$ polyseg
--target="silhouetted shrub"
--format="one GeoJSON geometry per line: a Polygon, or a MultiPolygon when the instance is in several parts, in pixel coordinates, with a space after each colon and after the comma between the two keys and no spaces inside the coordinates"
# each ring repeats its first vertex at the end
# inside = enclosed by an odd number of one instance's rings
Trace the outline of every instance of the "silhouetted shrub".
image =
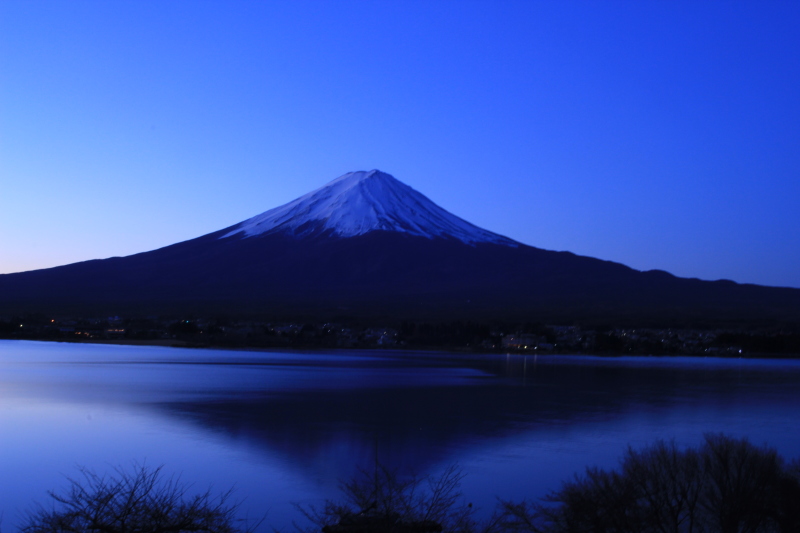
{"type": "Polygon", "coordinates": [[[341,485],[344,502],[327,501],[322,508],[297,506],[298,511],[310,522],[309,526],[296,526],[301,531],[312,533],[390,533],[471,532],[477,530],[472,505],[465,503],[459,488],[463,475],[457,467],[450,467],[439,477],[401,477],[394,471],[382,466],[377,466],[373,472],[362,470],[359,475],[341,485]]]}
{"type": "Polygon", "coordinates": [[[659,442],[640,451],[630,449],[624,454],[619,471],[609,471],[593,468],[548,496],[543,503],[529,502],[501,502],[499,526],[504,531],[638,533],[661,532],[716,532],[723,533],[800,532],[800,467],[795,462],[787,467],[774,449],[754,446],[745,439],[739,440],[720,435],[707,435],[700,449],[681,450],[673,443],[659,442]]]}
{"type": "Polygon", "coordinates": [[[116,469],[116,476],[101,476],[87,469],[80,469],[81,479],[69,479],[69,489],[62,494],[50,492],[50,496],[58,503],[51,509],[41,506],[29,514],[20,529],[22,533],[231,533],[252,532],[252,527],[239,528],[235,517],[236,505],[229,503],[230,492],[214,497],[208,492],[191,496],[187,495],[187,487],[174,478],[164,478],[161,474],[161,468],[150,469],[143,466],[136,466],[130,471],[116,469]]]}

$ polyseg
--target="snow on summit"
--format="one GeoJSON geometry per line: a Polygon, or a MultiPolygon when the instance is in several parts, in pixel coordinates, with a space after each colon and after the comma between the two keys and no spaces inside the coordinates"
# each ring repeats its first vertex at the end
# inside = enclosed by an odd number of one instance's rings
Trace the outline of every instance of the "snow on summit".
{"type": "Polygon", "coordinates": [[[285,232],[300,236],[319,231],[331,230],[333,234],[343,237],[353,237],[377,230],[394,231],[428,238],[450,237],[468,244],[489,243],[517,246],[515,241],[475,226],[441,208],[423,195],[386,173],[376,170],[351,172],[343,175],[324,186],[282,206],[272,209],[239,224],[221,238],[237,235],[248,237],[270,233],[285,232]]]}

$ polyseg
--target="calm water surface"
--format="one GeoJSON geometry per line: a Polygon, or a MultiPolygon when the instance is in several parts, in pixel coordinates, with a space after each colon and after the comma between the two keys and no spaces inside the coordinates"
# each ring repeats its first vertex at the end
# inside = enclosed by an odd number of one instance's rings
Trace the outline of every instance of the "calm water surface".
{"type": "Polygon", "coordinates": [[[456,462],[467,475],[463,489],[469,500],[489,511],[498,497],[517,499],[540,497],[589,465],[613,467],[628,444],[636,447],[661,439],[673,439],[682,445],[697,445],[705,432],[721,432],[774,446],[787,457],[800,457],[800,361],[690,358],[601,358],[564,356],[472,355],[384,351],[258,352],[0,341],[0,513],[4,530],[11,531],[34,501],[47,503],[47,490],[62,488],[80,465],[102,472],[139,462],[177,472],[198,491],[234,488],[244,514],[258,518],[267,513],[267,524],[287,529],[296,516],[292,503],[315,503],[337,496],[337,482],[374,463],[376,450],[381,462],[405,472],[435,473],[456,462]]]}

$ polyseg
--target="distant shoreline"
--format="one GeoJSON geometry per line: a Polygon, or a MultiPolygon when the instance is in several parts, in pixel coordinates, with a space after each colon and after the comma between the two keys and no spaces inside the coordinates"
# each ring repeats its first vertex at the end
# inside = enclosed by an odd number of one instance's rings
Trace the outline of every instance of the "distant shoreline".
{"type": "Polygon", "coordinates": [[[624,357],[661,358],[682,357],[724,359],[800,359],[800,353],[743,353],[738,355],[677,353],[669,354],[635,353],[590,353],[572,352],[568,353],[538,352],[519,350],[489,350],[469,349],[462,347],[425,346],[361,347],[332,347],[307,345],[291,346],[234,346],[222,344],[205,344],[176,339],[75,339],[0,338],[0,340],[23,340],[39,342],[95,345],[146,346],[182,349],[208,349],[213,350],[257,352],[292,352],[352,351],[421,352],[437,352],[453,354],[469,354],[538,356],[547,356],[551,357],[566,356],[613,358],[624,357]]]}

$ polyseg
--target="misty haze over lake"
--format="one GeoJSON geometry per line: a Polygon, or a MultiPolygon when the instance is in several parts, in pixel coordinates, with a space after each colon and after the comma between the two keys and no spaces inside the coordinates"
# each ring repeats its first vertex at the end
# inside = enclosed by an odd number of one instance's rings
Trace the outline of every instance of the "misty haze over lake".
{"type": "Polygon", "coordinates": [[[46,491],[67,486],[64,476],[75,476],[78,464],[103,473],[136,461],[177,473],[197,491],[236,489],[237,498],[245,500],[241,511],[255,518],[267,513],[267,524],[285,528],[297,516],[290,503],[312,503],[338,496],[337,481],[378,460],[403,472],[436,473],[457,462],[467,475],[463,490],[468,499],[486,510],[493,508],[496,496],[513,499],[540,497],[590,464],[612,468],[628,445],[639,447],[660,438],[674,439],[681,445],[699,445],[704,432],[721,432],[774,446],[787,458],[800,457],[800,361],[738,359],[484,355],[388,351],[260,352],[0,341],[0,510],[5,528],[13,528],[34,500],[47,503],[46,491]]]}

